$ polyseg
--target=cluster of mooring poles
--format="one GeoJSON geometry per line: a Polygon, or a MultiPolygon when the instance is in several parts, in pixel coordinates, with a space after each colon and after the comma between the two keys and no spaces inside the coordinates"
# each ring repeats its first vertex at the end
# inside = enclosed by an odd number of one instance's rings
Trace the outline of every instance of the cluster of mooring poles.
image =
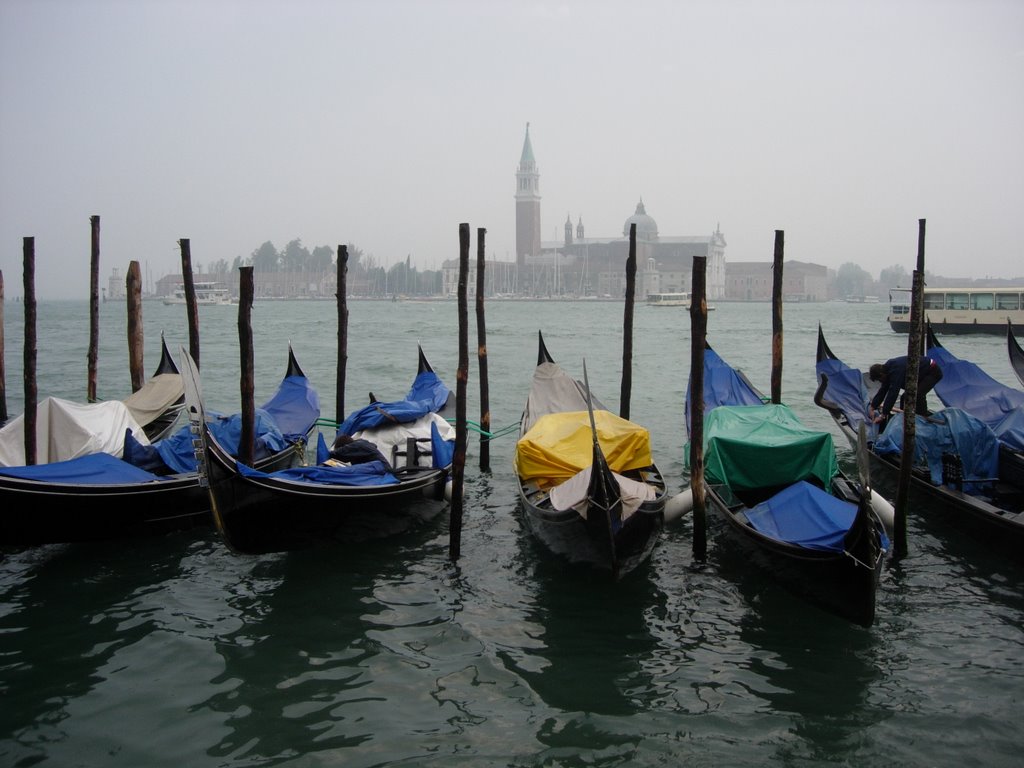
{"type": "MultiPolygon", "coordinates": [[[[693,257],[692,274],[690,384],[691,390],[690,489],[674,498],[666,509],[671,520],[693,509],[693,553],[695,561],[705,561],[707,544],[703,452],[703,376],[707,326],[706,257],[693,257]]],[[[449,512],[449,558],[454,564],[460,558],[467,434],[466,405],[468,378],[468,317],[467,285],[469,270],[470,224],[459,224],[458,335],[458,366],[456,378],[456,440],[453,460],[449,512]]],[[[36,464],[37,356],[35,274],[35,238],[23,237],[23,286],[24,332],[23,355],[25,464],[36,464]]],[[[240,386],[242,425],[239,459],[251,465],[254,449],[254,350],[251,317],[254,295],[253,267],[241,267],[238,326],[241,367],[240,386]]],[[[480,471],[490,472],[490,417],[484,296],[486,228],[477,229],[476,315],[478,368],[480,379],[480,471]]],[[[636,223],[630,224],[623,325],[623,350],[619,416],[629,419],[632,381],[632,342],[636,270],[636,223]]],[[[139,262],[131,261],[126,277],[129,363],[133,393],[144,385],[142,304],[139,262]]],[[[90,321],[87,378],[87,401],[96,402],[99,337],[99,290],[100,216],[90,216],[90,321]]],[[[337,424],[344,420],[348,330],[347,287],[348,252],[345,245],[337,246],[337,314],[338,334],[335,405],[337,424]]],[[[782,304],[784,232],[776,229],[773,259],[771,401],[781,403],[783,356],[782,304]]],[[[894,516],[895,556],[902,557],[907,554],[906,521],[915,437],[915,419],[903,419],[904,437],[894,516]]],[[[921,356],[924,342],[923,306],[925,220],[919,220],[917,263],[913,276],[908,357],[921,356]]],[[[189,239],[179,240],[189,339],[189,352],[198,369],[200,363],[199,320],[189,239]]],[[[0,425],[8,420],[3,325],[4,281],[0,270],[0,425]]],[[[919,369],[911,364],[907,369],[906,401],[916,402],[919,369]]]]}

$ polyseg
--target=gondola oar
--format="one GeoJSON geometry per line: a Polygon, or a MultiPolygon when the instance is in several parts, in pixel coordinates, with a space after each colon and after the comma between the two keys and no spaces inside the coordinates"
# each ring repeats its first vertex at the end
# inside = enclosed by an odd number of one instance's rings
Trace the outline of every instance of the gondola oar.
{"type": "Polygon", "coordinates": [[[622,502],[618,484],[609,467],[600,446],[585,359],[583,365],[584,381],[587,405],[593,440],[593,457],[588,495],[588,508],[587,521],[588,525],[596,525],[607,533],[613,578],[618,579],[620,566],[616,550],[615,535],[622,523],[622,502]],[[600,517],[596,516],[594,512],[600,512],[600,517]]]}

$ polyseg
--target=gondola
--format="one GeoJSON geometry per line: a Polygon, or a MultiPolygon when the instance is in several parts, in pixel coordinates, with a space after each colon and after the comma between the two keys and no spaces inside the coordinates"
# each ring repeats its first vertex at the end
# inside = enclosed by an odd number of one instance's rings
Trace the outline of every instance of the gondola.
{"type": "Polygon", "coordinates": [[[186,401],[193,432],[201,442],[200,471],[208,488],[209,500],[217,530],[228,547],[236,553],[253,554],[299,550],[326,543],[354,542],[404,530],[414,521],[432,516],[443,507],[454,450],[455,431],[445,417],[452,408],[453,395],[428,364],[421,348],[417,374],[406,398],[398,401],[380,402],[371,396],[371,402],[348,417],[340,426],[331,450],[319,435],[316,465],[269,472],[254,469],[233,458],[210,429],[205,415],[199,377],[192,360],[183,352],[186,401]]]}
{"type": "Polygon", "coordinates": [[[184,404],[183,386],[180,374],[169,351],[164,338],[161,333],[161,359],[152,377],[136,392],[122,400],[142,427],[151,443],[169,436],[174,429],[184,404]]]}
{"type": "MultiPolygon", "coordinates": [[[[724,523],[727,534],[753,561],[785,588],[829,612],[867,628],[874,622],[877,585],[889,542],[883,521],[875,511],[866,475],[858,485],[840,470],[830,434],[806,428],[786,405],[769,403],[741,372],[730,366],[707,345],[704,356],[704,471],[706,499],[724,523]]],[[[687,415],[691,414],[689,385],[687,389],[687,415]]]]}
{"type": "MultiPolygon", "coordinates": [[[[917,415],[915,427],[915,465],[910,473],[911,509],[919,510],[930,520],[940,518],[1014,560],[1024,563],[1024,488],[1001,472],[999,440],[989,426],[962,409],[948,407],[926,418],[917,415]]],[[[903,413],[895,413],[881,432],[867,419],[867,405],[876,386],[858,369],[850,367],[832,352],[819,325],[816,361],[816,371],[819,383],[813,401],[829,412],[838,427],[852,445],[856,445],[859,427],[863,424],[868,437],[871,471],[893,486],[898,482],[902,457],[903,413]]]]}
{"type": "Polygon", "coordinates": [[[591,394],[588,386],[570,377],[553,361],[539,332],[538,362],[522,417],[514,461],[521,505],[531,532],[548,548],[565,559],[609,571],[616,580],[629,573],[649,557],[664,526],[667,496],[664,478],[651,457],[648,430],[612,414],[591,394]]]}
{"type": "MultiPolygon", "coordinates": [[[[69,542],[83,542],[154,535],[211,524],[207,490],[200,485],[189,426],[185,425],[164,439],[151,444],[119,400],[100,404],[121,415],[102,448],[67,459],[38,465],[0,467],[0,546],[25,546],[69,542]]],[[[258,424],[259,468],[269,471],[300,463],[319,414],[319,398],[289,349],[287,372],[274,396],[261,406],[258,424]]],[[[240,415],[216,418],[216,427],[237,446],[240,415]]]]}
{"type": "Polygon", "coordinates": [[[940,343],[931,326],[926,324],[926,353],[938,363],[944,375],[935,387],[935,392],[945,407],[962,409],[991,428],[999,443],[999,476],[1019,487],[1024,487],[1024,391],[1004,385],[989,375],[976,364],[958,357],[940,343]]]}
{"type": "Polygon", "coordinates": [[[1024,386],[1024,351],[1014,335],[1012,323],[1008,320],[1007,325],[1007,338],[1008,354],[1011,366],[1022,386],[1024,386]]]}

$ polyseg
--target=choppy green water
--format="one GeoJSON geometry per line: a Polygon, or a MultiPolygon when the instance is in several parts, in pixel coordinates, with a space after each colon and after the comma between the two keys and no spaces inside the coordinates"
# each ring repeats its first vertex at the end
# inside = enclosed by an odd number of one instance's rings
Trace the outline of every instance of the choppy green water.
{"type": "MultiPolygon", "coordinates": [[[[129,543],[55,546],[2,553],[0,575],[0,764],[14,766],[350,766],[407,765],[528,766],[766,765],[1020,765],[1019,705],[1024,693],[1021,569],[950,531],[928,525],[927,510],[912,509],[908,558],[883,570],[876,623],[869,631],[835,620],[782,591],[711,533],[708,567],[692,569],[690,520],[670,527],[649,564],[616,586],[559,563],[532,542],[517,515],[511,436],[491,444],[491,473],[479,471],[477,438],[470,436],[461,559],[456,570],[448,564],[448,522],[443,515],[407,535],[357,546],[254,558],[231,554],[209,530],[129,543]]],[[[579,374],[585,356],[594,391],[613,409],[618,401],[622,352],[621,303],[494,302],[486,308],[492,426],[515,423],[527,394],[540,328],[555,359],[579,374]]],[[[404,394],[415,368],[417,342],[453,388],[458,354],[456,303],[352,302],[346,403],[360,406],[370,390],[388,400],[404,394]]],[[[683,407],[690,348],[689,317],[683,310],[636,307],[631,417],[650,428],[657,461],[679,490],[685,487],[683,407]]],[[[826,413],[812,404],[816,329],[820,320],[836,353],[858,366],[906,352],[906,339],[887,330],[883,305],[785,305],[784,398],[808,424],[833,432],[844,464],[852,457],[826,413]]],[[[288,341],[320,392],[325,416],[334,416],[337,325],[332,303],[267,302],[253,308],[258,399],[269,396],[284,370],[288,341]]],[[[39,392],[84,400],[88,325],[85,301],[39,306],[39,392]]],[[[770,306],[720,304],[707,320],[710,343],[767,391],[770,371],[770,306]]],[[[237,308],[206,307],[199,316],[204,394],[214,408],[238,409],[237,308]]],[[[100,392],[109,398],[128,392],[123,305],[102,306],[100,392]]],[[[173,349],[188,342],[184,308],[146,303],[147,372],[156,365],[161,330],[173,349]]],[[[1000,337],[946,337],[946,346],[1013,385],[1000,337]]],[[[12,415],[21,411],[21,305],[6,303],[7,402],[12,415]]],[[[470,303],[469,416],[477,419],[476,317],[470,303]]],[[[4,510],[0,514],[42,514],[43,510],[4,510]]]]}

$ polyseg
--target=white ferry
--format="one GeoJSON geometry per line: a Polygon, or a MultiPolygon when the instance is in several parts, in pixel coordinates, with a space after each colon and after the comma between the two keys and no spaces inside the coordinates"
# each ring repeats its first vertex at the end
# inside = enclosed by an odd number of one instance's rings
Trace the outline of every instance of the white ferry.
{"type": "MultiPolygon", "coordinates": [[[[194,282],[194,289],[197,305],[212,305],[231,304],[230,290],[222,284],[214,282],[194,282]]],[[[179,285],[171,296],[164,297],[163,301],[165,305],[186,304],[185,290],[183,285],[179,285]]]]}
{"type": "MultiPolygon", "coordinates": [[[[646,302],[649,306],[662,306],[690,308],[691,304],[691,293],[680,292],[678,293],[656,293],[648,294],[646,302]]],[[[714,306],[709,304],[707,308],[709,311],[714,309],[714,306]]]]}
{"type": "MultiPolygon", "coordinates": [[[[1008,320],[1012,324],[1015,333],[1024,332],[1024,286],[999,288],[923,288],[923,307],[925,319],[937,333],[964,334],[973,333],[1006,334],[1008,320]]],[[[910,328],[911,289],[897,288],[889,292],[890,305],[888,319],[890,326],[895,332],[908,333],[910,328]]]]}

